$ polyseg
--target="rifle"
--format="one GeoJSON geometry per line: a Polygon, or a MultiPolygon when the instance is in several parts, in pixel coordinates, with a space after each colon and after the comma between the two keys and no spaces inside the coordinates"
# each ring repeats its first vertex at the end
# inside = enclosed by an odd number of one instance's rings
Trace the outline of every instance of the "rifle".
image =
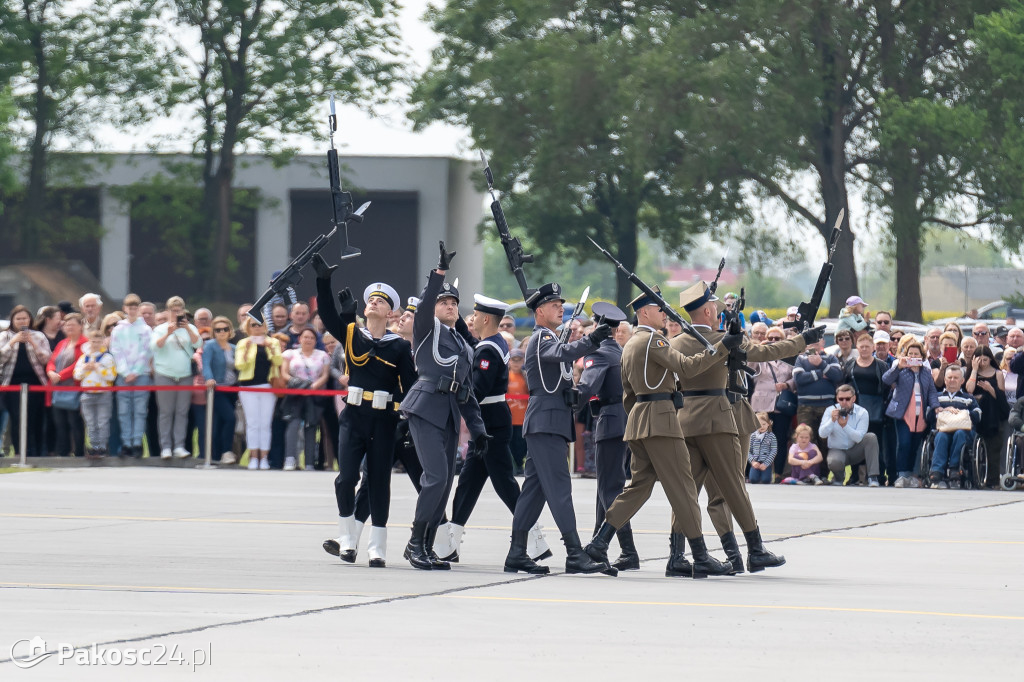
{"type": "Polygon", "coordinates": [[[525,263],[533,263],[533,256],[525,253],[519,238],[512,237],[499,201],[494,194],[493,183],[493,177],[486,155],[480,150],[480,156],[484,166],[484,174],[492,201],[490,205],[491,211],[511,270],[516,279],[524,300],[528,299],[535,291],[528,286],[522,266],[525,263]]]}
{"type": "Polygon", "coordinates": [[[726,262],[726,258],[727,257],[723,256],[720,261],[714,281],[709,285],[709,289],[712,295],[716,293],[719,280],[724,268],[726,262]]]}
{"type": "Polygon", "coordinates": [[[591,238],[587,237],[593,245],[609,260],[636,286],[644,293],[658,303],[660,309],[671,319],[681,326],[685,332],[691,335],[707,349],[712,355],[716,352],[713,347],[689,322],[684,319],[665,301],[661,295],[646,284],[634,273],[625,268],[618,260],[591,238]]]}
{"type": "Polygon", "coordinates": [[[822,266],[816,284],[809,302],[801,302],[798,307],[797,321],[793,323],[784,323],[783,327],[794,327],[801,331],[813,328],[816,316],[821,304],[825,290],[829,283],[833,268],[832,260],[841,231],[842,224],[845,214],[845,209],[841,209],[830,234],[827,260],[822,266]]]}
{"type": "Polygon", "coordinates": [[[333,134],[337,127],[334,96],[332,93],[330,101],[329,127],[330,131],[330,148],[327,153],[333,208],[333,227],[329,233],[318,235],[270,282],[269,286],[253,305],[248,314],[253,319],[263,325],[264,321],[262,310],[264,306],[271,301],[274,296],[285,292],[287,288],[297,286],[302,280],[301,270],[324,248],[339,228],[343,228],[345,239],[341,254],[342,260],[360,255],[360,250],[350,245],[348,239],[348,222],[362,222],[363,214],[371,204],[368,201],[352,212],[353,201],[350,193],[341,191],[338,158],[333,139],[333,134]]]}
{"type": "Polygon", "coordinates": [[[334,226],[331,236],[339,227],[343,228],[344,241],[341,252],[340,260],[360,256],[361,250],[350,245],[348,231],[349,222],[361,223],[363,219],[363,213],[370,206],[370,202],[364,202],[356,211],[351,210],[354,204],[351,192],[343,192],[341,188],[339,164],[337,151],[334,145],[334,133],[337,129],[337,119],[335,111],[335,95],[331,94],[330,101],[329,130],[330,148],[327,153],[327,159],[331,190],[333,215],[332,222],[334,226]]]}

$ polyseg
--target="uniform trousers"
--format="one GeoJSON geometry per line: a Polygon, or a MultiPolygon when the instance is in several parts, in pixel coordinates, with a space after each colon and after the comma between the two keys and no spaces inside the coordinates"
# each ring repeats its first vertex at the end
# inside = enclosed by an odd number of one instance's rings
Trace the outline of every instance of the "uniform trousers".
{"type": "MultiPolygon", "coordinates": [[[[698,492],[712,476],[730,513],[735,518],[744,532],[750,532],[757,528],[756,519],[745,487],[743,475],[743,455],[738,438],[735,434],[720,433],[698,436],[692,436],[685,439],[687,448],[690,452],[693,477],[698,492]]],[[[672,522],[673,532],[683,532],[683,526],[678,523],[674,513],[672,522]]],[[[731,521],[727,529],[719,534],[731,531],[731,521]]]]}
{"type": "MultiPolygon", "coordinates": [[[[423,471],[410,435],[407,420],[400,420],[396,429],[392,465],[401,462],[418,495],[421,488],[420,481],[423,471]]],[[[355,519],[363,524],[370,516],[369,478],[365,458],[364,458],[360,474],[360,484],[355,496],[355,519]]]]}
{"type": "Polygon", "coordinates": [[[536,523],[546,502],[557,526],[562,534],[577,532],[576,519],[571,496],[572,487],[568,464],[568,440],[560,435],[540,433],[525,435],[528,452],[526,463],[524,483],[515,507],[512,528],[513,532],[530,530],[536,523]]]}
{"type": "MultiPolygon", "coordinates": [[[[707,511],[717,533],[720,537],[729,532],[733,532],[732,512],[726,501],[714,473],[708,473],[703,486],[707,493],[708,497],[707,511]]],[[[736,464],[739,470],[741,479],[744,478],[744,473],[746,469],[746,459],[743,455],[742,448],[737,447],[734,453],[738,455],[736,464]]]]}
{"type": "Polygon", "coordinates": [[[414,521],[432,527],[440,524],[454,480],[456,455],[459,442],[459,427],[450,413],[443,427],[436,425],[414,414],[408,415],[409,426],[423,470],[420,481],[421,487],[417,500],[414,517],[414,521]]]}
{"type": "Polygon", "coordinates": [[[476,454],[471,445],[460,474],[454,497],[452,513],[452,522],[461,526],[465,526],[477,502],[486,480],[490,478],[494,491],[513,514],[520,494],[520,488],[514,476],[514,468],[512,456],[509,446],[511,439],[511,427],[487,428],[488,435],[492,436],[487,452],[481,456],[476,454]]]}
{"type": "Polygon", "coordinates": [[[702,537],[702,532],[694,479],[692,475],[690,457],[683,438],[656,436],[628,442],[632,454],[631,467],[631,481],[612,503],[606,515],[606,520],[615,528],[623,528],[650,497],[655,483],[660,481],[673,510],[673,532],[682,532],[688,538],[702,537]],[[676,531],[676,519],[682,530],[676,531]]]}
{"type": "Polygon", "coordinates": [[[360,477],[360,464],[366,455],[370,515],[374,526],[385,527],[389,518],[391,472],[395,430],[399,418],[397,413],[368,407],[350,405],[341,413],[339,432],[339,473],[335,481],[336,499],[340,517],[354,516],[355,510],[355,489],[360,477]]]}
{"type": "Polygon", "coordinates": [[[626,473],[627,443],[618,437],[596,441],[595,451],[597,483],[595,536],[604,520],[608,509],[625,487],[626,473]]]}

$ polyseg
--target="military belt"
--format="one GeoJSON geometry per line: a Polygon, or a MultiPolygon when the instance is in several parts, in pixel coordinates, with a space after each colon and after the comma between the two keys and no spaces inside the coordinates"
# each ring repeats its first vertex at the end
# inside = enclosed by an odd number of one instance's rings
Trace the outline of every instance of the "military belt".
{"type": "Polygon", "coordinates": [[[684,397],[727,397],[727,391],[724,389],[709,389],[707,390],[690,390],[682,392],[684,397]]]}
{"type": "Polygon", "coordinates": [[[678,392],[665,392],[661,393],[643,394],[636,396],[636,402],[669,401],[674,400],[674,396],[678,394],[678,392]]]}

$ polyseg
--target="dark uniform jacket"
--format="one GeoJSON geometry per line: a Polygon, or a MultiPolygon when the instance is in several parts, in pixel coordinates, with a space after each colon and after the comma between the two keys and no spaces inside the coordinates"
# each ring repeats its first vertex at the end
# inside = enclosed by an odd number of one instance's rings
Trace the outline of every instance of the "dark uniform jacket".
{"type": "MultiPolygon", "coordinates": [[[[371,408],[373,391],[386,391],[393,394],[393,403],[398,404],[417,378],[409,342],[391,332],[387,332],[379,339],[373,339],[367,330],[356,325],[355,314],[340,315],[334,304],[330,279],[317,278],[316,282],[320,316],[325,328],[344,346],[349,386],[365,389],[364,401],[359,406],[349,405],[347,409],[356,407],[377,412],[371,408]]],[[[394,412],[394,404],[390,409],[394,412]]]]}
{"type": "Polygon", "coordinates": [[[597,416],[594,431],[595,440],[621,439],[625,431],[626,415],[622,402],[623,387],[621,376],[621,363],[622,349],[613,338],[604,339],[594,352],[584,357],[583,369],[578,386],[583,404],[588,404],[597,416]],[[590,400],[596,396],[597,400],[590,400]]]}
{"type": "Polygon", "coordinates": [[[565,391],[573,389],[572,362],[593,350],[595,346],[588,336],[571,343],[562,344],[554,332],[544,327],[536,326],[527,346],[524,369],[530,396],[524,419],[523,435],[542,433],[560,435],[570,442],[575,440],[575,429],[572,408],[566,401],[565,391]]]}
{"type": "MultiPolygon", "coordinates": [[[[724,390],[728,384],[729,372],[727,365],[728,351],[716,356],[716,361],[708,371],[698,376],[681,379],[681,387],[684,392],[684,407],[678,414],[680,426],[686,437],[723,433],[739,434],[737,421],[743,422],[744,436],[757,429],[749,405],[745,398],[733,405],[726,395],[714,396],[686,396],[687,391],[724,390]],[[740,420],[735,414],[740,410],[740,420]]],[[[750,339],[744,339],[742,347],[747,351],[748,362],[760,362],[784,358],[799,354],[807,346],[801,335],[792,339],[772,344],[755,345],[750,339]]],[[[697,353],[704,348],[693,336],[684,333],[673,338],[670,343],[674,349],[686,354],[697,353]]],[[[710,343],[718,343],[725,336],[725,332],[712,330],[702,325],[694,326],[710,343]]]]}
{"type": "Polygon", "coordinates": [[[413,414],[442,428],[450,415],[458,429],[460,418],[464,418],[471,434],[475,438],[485,432],[476,398],[470,389],[466,402],[459,404],[456,393],[438,393],[438,378],[452,379],[461,386],[470,386],[473,361],[472,348],[458,332],[440,322],[434,315],[435,303],[445,277],[432,270],[415,314],[413,328],[415,364],[419,376],[400,406],[404,414],[413,414]]]}
{"type": "Polygon", "coordinates": [[[473,387],[475,397],[480,404],[481,417],[488,430],[500,428],[510,428],[512,424],[511,413],[505,398],[508,388],[508,376],[509,348],[504,338],[498,333],[477,342],[474,349],[473,374],[473,387]]]}
{"type": "Polygon", "coordinates": [[[652,437],[684,437],[672,400],[638,402],[636,396],[659,393],[670,393],[676,390],[677,377],[694,377],[720,362],[727,352],[721,343],[716,344],[714,356],[709,352],[704,352],[699,355],[687,356],[671,347],[668,340],[659,332],[645,325],[640,325],[623,349],[621,374],[624,407],[628,414],[624,439],[629,441],[652,437]]]}

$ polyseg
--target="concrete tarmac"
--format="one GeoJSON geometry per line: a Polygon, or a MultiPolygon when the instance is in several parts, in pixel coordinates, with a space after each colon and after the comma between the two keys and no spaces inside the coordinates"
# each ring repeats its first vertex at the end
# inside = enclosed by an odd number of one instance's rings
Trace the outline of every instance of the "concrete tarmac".
{"type": "MultiPolygon", "coordinates": [[[[701,580],[664,578],[669,508],[660,487],[633,522],[643,568],[614,577],[562,575],[564,552],[547,510],[542,517],[554,553],[551,576],[530,577],[502,572],[512,517],[487,485],[465,535],[461,562],[448,572],[417,572],[401,558],[416,497],[405,475],[394,476],[387,570],[367,568],[364,536],[358,563],[346,565],[322,551],[321,542],[337,534],[332,473],[138,468],[85,468],[0,475],[0,680],[146,680],[151,679],[294,680],[634,680],[708,677],[769,680],[893,680],[1023,679],[1016,653],[1024,642],[1024,562],[1024,493],[781,486],[748,486],[768,547],[788,559],[784,567],[755,574],[701,580]],[[37,665],[23,671],[35,637],[37,665]]],[[[594,480],[573,481],[580,537],[590,538],[594,520],[594,480]]],[[[705,517],[707,543],[722,558],[714,531],[705,517]]]]}

